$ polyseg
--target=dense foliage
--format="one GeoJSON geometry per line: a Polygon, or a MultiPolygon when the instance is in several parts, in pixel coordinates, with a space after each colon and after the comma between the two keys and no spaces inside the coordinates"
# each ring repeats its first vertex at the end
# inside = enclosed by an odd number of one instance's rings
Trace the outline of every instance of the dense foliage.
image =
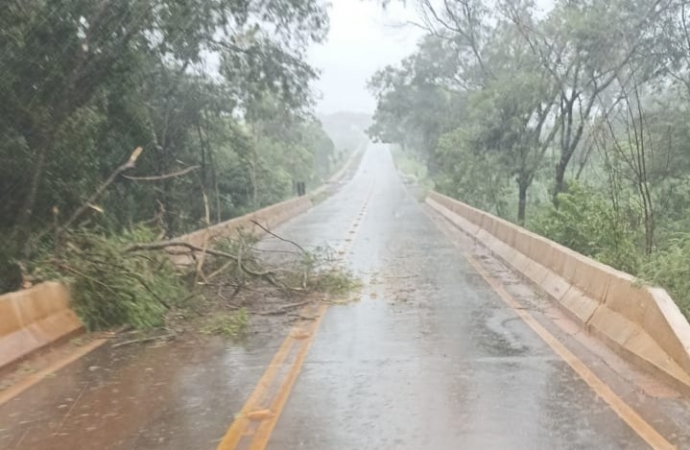
{"type": "Polygon", "coordinates": [[[106,236],[102,233],[80,230],[63,237],[67,244],[58,253],[52,248],[44,248],[33,258],[28,268],[33,276],[45,280],[60,280],[71,287],[73,307],[83,320],[88,329],[98,329],[124,325],[140,328],[149,328],[162,325],[166,313],[172,308],[181,307],[190,294],[189,283],[185,283],[168,256],[163,253],[149,255],[145,258],[128,254],[121,251],[129,244],[147,242],[157,238],[152,230],[143,226],[138,226],[133,230],[120,234],[106,236]]]}
{"type": "Polygon", "coordinates": [[[394,143],[426,163],[437,190],[529,227],[580,252],[669,288],[681,305],[690,305],[690,296],[681,279],[686,279],[690,258],[687,247],[690,216],[690,40],[687,3],[677,0],[557,0],[545,11],[530,0],[501,0],[490,3],[474,0],[440,2],[418,1],[422,17],[420,25],[427,33],[413,53],[397,65],[384,68],[370,79],[370,88],[379,101],[370,134],[381,141],[394,143]]]}
{"type": "Polygon", "coordinates": [[[54,233],[77,211],[138,146],[144,148],[134,167],[120,175],[70,227],[96,227],[104,235],[129,232],[137,222],[148,221],[161,227],[168,238],[283,199],[292,194],[295,182],[318,183],[344,158],[310,112],[312,101],[309,85],[317,72],[304,61],[307,45],[324,39],[329,20],[319,0],[88,0],[10,0],[3,3],[0,24],[0,248],[0,291],[15,287],[14,261],[29,257],[32,250],[50,242],[54,233]]]}

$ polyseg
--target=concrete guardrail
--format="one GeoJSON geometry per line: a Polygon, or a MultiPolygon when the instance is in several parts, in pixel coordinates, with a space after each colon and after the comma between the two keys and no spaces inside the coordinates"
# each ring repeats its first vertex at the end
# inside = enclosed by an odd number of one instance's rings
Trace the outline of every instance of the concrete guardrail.
{"type": "Polygon", "coordinates": [[[435,192],[430,192],[426,202],[462,230],[487,247],[495,255],[550,297],[570,316],[624,357],[645,369],[655,372],[685,391],[690,388],[690,324],[664,289],[641,285],[632,275],[614,269],[507,221],[435,192]]]}
{"type": "Polygon", "coordinates": [[[0,295],[0,368],[17,361],[34,351],[83,330],[83,326],[77,315],[69,308],[69,290],[59,282],[45,282],[26,290],[0,295]]]}
{"type": "MultiPolygon", "coordinates": [[[[29,354],[46,346],[83,330],[83,324],[69,306],[70,299],[69,290],[59,282],[45,282],[25,290],[0,295],[0,369],[16,362],[29,354]]],[[[262,235],[264,231],[253,223],[255,221],[270,229],[308,210],[313,204],[313,200],[342,178],[361,152],[356,150],[342,168],[323,185],[314,191],[304,196],[291,199],[180,237],[176,239],[198,246],[203,246],[205,241],[222,236],[228,236],[241,228],[251,233],[262,235]]]]}

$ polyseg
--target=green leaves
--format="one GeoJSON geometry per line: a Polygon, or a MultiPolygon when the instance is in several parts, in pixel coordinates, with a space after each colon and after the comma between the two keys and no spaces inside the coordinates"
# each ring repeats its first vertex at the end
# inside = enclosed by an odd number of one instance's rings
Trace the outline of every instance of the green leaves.
{"type": "Polygon", "coordinates": [[[684,235],[690,225],[690,158],[688,107],[690,93],[690,7],[677,0],[557,0],[551,7],[541,11],[533,1],[504,0],[490,5],[469,1],[443,3],[417,2],[423,13],[421,25],[427,32],[413,54],[394,66],[387,67],[371,77],[370,88],[379,101],[370,134],[377,139],[398,144],[409,153],[420,155],[440,191],[485,210],[527,225],[548,237],[603,262],[668,286],[686,309],[690,307],[685,284],[678,280],[690,260],[684,235]]]}
{"type": "MultiPolygon", "coordinates": [[[[216,218],[226,216],[247,206],[246,183],[222,182],[223,177],[242,179],[242,158],[248,147],[267,144],[250,141],[252,124],[289,115],[297,125],[311,105],[310,81],[317,75],[304,59],[307,45],[322,39],[329,23],[324,7],[316,0],[119,0],[85,1],[11,0],[5,3],[0,21],[0,131],[0,231],[39,230],[53,224],[52,206],[67,214],[79,205],[128,152],[139,145],[147,149],[137,167],[138,175],[160,175],[200,164],[201,181],[190,177],[145,186],[122,181],[115,184],[104,199],[109,224],[117,227],[148,218],[164,208],[169,234],[182,231],[203,217],[202,191],[215,193],[216,218]],[[252,116],[252,107],[268,97],[280,107],[252,116]]],[[[284,164],[297,160],[313,171],[309,155],[313,152],[310,144],[302,148],[282,147],[273,153],[263,148],[252,148],[253,153],[267,152],[267,164],[277,168],[281,198],[290,193],[291,176],[298,176],[284,164]],[[282,157],[282,153],[299,153],[299,158],[282,157]]],[[[270,142],[281,142],[287,133],[269,135],[270,142]]],[[[276,200],[276,195],[268,195],[265,201],[276,200]]]]}
{"type": "Polygon", "coordinates": [[[73,306],[88,328],[92,330],[128,325],[138,328],[149,328],[160,326],[168,309],[179,305],[188,295],[188,291],[167,254],[155,254],[144,256],[124,253],[122,248],[133,242],[148,242],[156,239],[153,230],[141,227],[120,235],[105,236],[97,231],[80,230],[65,235],[58,252],[46,245],[28,267],[35,280],[62,280],[71,287],[73,306]]]}
{"type": "Polygon", "coordinates": [[[685,232],[678,234],[668,242],[665,247],[651,256],[642,266],[640,272],[641,278],[647,282],[665,288],[686,316],[690,319],[690,279],[687,275],[690,271],[690,234],[685,232]]]}
{"type": "Polygon", "coordinates": [[[559,195],[559,208],[550,207],[533,221],[532,227],[537,233],[562,244],[578,252],[591,257],[619,269],[633,274],[637,273],[643,257],[640,242],[644,240],[643,232],[635,227],[631,217],[640,215],[639,208],[631,198],[617,209],[598,190],[571,182],[568,193],[559,195]]]}

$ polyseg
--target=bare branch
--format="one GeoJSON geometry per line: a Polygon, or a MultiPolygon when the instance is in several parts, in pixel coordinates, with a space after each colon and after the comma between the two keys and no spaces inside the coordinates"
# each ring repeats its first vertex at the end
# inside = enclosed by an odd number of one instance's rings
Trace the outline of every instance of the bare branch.
{"type": "Polygon", "coordinates": [[[135,181],[158,181],[176,177],[184,175],[190,172],[200,168],[200,166],[196,165],[183,169],[183,170],[167,174],[155,176],[131,176],[123,175],[122,177],[127,179],[135,181]]]}
{"type": "Polygon", "coordinates": [[[304,306],[313,302],[311,299],[306,301],[298,302],[285,305],[282,306],[273,310],[261,312],[254,312],[254,314],[267,316],[284,314],[288,310],[304,306]]]}
{"type": "MultiPolygon", "coordinates": [[[[231,259],[240,263],[241,259],[237,255],[213,249],[207,249],[205,250],[201,247],[179,240],[171,240],[169,241],[163,241],[159,242],[134,244],[127,247],[123,250],[125,253],[139,251],[147,251],[162,250],[170,248],[179,247],[186,248],[195,253],[202,252],[214,256],[231,259]]],[[[250,270],[245,267],[241,269],[253,276],[260,277],[265,277],[273,274],[269,271],[258,272],[250,270]]]]}
{"type": "Polygon", "coordinates": [[[90,196],[88,200],[81,205],[60,228],[58,234],[66,229],[88,209],[105,191],[122,172],[134,168],[136,161],[143,151],[142,147],[137,147],[126,162],[120,166],[110,175],[106,181],[102,183],[96,191],[90,196]]]}
{"type": "MultiPolygon", "coordinates": [[[[205,213],[205,221],[206,227],[203,236],[204,242],[203,240],[202,252],[201,256],[197,262],[195,282],[196,283],[200,277],[206,281],[203,272],[203,266],[205,261],[206,251],[207,251],[210,239],[210,210],[207,196],[202,184],[202,194],[204,203],[205,213]]],[[[241,265],[241,261],[239,264],[241,265]]]]}
{"type": "Polygon", "coordinates": [[[295,242],[291,240],[282,237],[269,230],[269,229],[260,224],[258,221],[254,220],[250,221],[267,233],[272,236],[284,242],[292,244],[294,246],[299,249],[302,253],[307,254],[308,252],[301,246],[295,242]]]}

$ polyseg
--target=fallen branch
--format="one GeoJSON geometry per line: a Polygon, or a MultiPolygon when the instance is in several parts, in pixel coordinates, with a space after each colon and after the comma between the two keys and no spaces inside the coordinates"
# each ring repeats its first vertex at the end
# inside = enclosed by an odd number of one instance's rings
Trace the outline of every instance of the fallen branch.
{"type": "Polygon", "coordinates": [[[290,314],[289,316],[295,318],[292,320],[306,320],[311,321],[316,320],[316,317],[313,317],[305,316],[301,314],[290,314]]]}
{"type": "Polygon", "coordinates": [[[123,178],[134,181],[158,181],[176,177],[184,175],[192,171],[201,168],[197,165],[186,168],[180,171],[167,174],[155,176],[129,176],[123,175],[123,178]]]}
{"type": "MultiPolygon", "coordinates": [[[[98,267],[114,267],[126,271],[129,276],[135,279],[160,303],[167,309],[170,310],[171,306],[164,300],[151,288],[146,280],[138,274],[133,272],[126,267],[116,264],[111,261],[106,261],[99,258],[87,258],[98,267]]],[[[110,287],[99,281],[95,280],[94,281],[101,285],[109,287],[111,292],[115,293],[115,289],[110,287]]],[[[84,274],[80,274],[80,275],[89,278],[84,274]]]]}
{"type": "Polygon", "coordinates": [[[152,336],[143,338],[135,339],[113,344],[110,348],[116,348],[128,345],[139,343],[144,343],[153,341],[158,340],[167,340],[176,337],[178,333],[169,333],[165,335],[157,336],[152,336]]]}
{"type": "Polygon", "coordinates": [[[285,305],[270,311],[262,312],[255,312],[254,314],[266,316],[273,315],[285,314],[288,310],[292,309],[312,303],[312,300],[308,300],[301,302],[293,303],[285,305]]]}
{"type": "Polygon", "coordinates": [[[262,225],[257,221],[253,219],[250,221],[267,233],[272,236],[284,242],[289,243],[296,247],[297,248],[305,254],[309,253],[301,246],[295,242],[291,240],[282,237],[278,235],[271,231],[267,228],[262,225]]]}
{"type": "MultiPolygon", "coordinates": [[[[204,249],[195,245],[182,241],[171,240],[159,242],[134,244],[129,246],[124,249],[124,252],[144,251],[159,250],[166,249],[170,247],[183,247],[188,249],[192,252],[204,252],[211,255],[220,257],[229,258],[239,263],[242,260],[237,256],[230,253],[220,251],[212,249],[204,249]]],[[[250,270],[242,266],[242,270],[255,277],[263,277],[265,278],[272,275],[271,271],[257,272],[250,270]]]]}
{"type": "Polygon", "coordinates": [[[60,268],[71,272],[84,278],[90,281],[103,287],[111,292],[115,295],[118,293],[110,286],[97,279],[93,278],[82,272],[67,265],[67,264],[61,262],[57,264],[60,268]]]}
{"type": "MultiPolygon", "coordinates": [[[[228,300],[233,300],[239,293],[243,288],[245,286],[241,283],[239,283],[235,288],[230,296],[230,299],[228,300]]],[[[228,304],[230,305],[229,301],[228,304]]]]}
{"type": "Polygon", "coordinates": [[[235,261],[231,260],[222,265],[222,266],[215,271],[213,272],[209,275],[204,277],[204,282],[202,283],[198,282],[195,284],[201,284],[210,285],[209,281],[213,279],[218,275],[228,269],[234,262],[235,261]]]}

